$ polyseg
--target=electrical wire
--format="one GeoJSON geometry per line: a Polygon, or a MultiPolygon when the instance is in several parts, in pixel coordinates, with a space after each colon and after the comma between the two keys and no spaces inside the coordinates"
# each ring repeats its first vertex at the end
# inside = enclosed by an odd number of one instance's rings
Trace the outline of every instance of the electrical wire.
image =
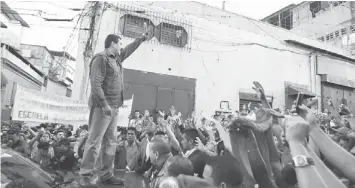
{"type": "Polygon", "coordinates": [[[69,46],[73,40],[72,38],[74,37],[75,31],[76,31],[79,24],[80,23],[81,23],[83,17],[87,15],[88,14],[90,13],[88,12],[84,13],[86,12],[84,12],[91,3],[87,3],[84,7],[82,11],[79,15],[79,18],[78,16],[77,21],[73,28],[69,37],[66,44],[63,48],[63,51],[66,51],[69,46]]]}
{"type": "MultiPolygon", "coordinates": [[[[249,46],[259,46],[267,49],[280,51],[283,52],[288,52],[300,55],[309,55],[309,53],[307,53],[299,52],[287,49],[284,49],[272,47],[265,45],[257,43],[251,42],[249,43],[235,43],[232,45],[228,45],[226,46],[232,47],[249,46]]],[[[213,50],[203,50],[199,48],[195,49],[191,48],[191,50],[205,52],[223,53],[228,52],[233,52],[241,50],[239,49],[223,50],[219,51],[213,50]]],[[[221,46],[225,46],[227,45],[223,45],[221,46]]],[[[214,42],[212,41],[211,41],[212,43],[214,42]]]]}
{"type": "Polygon", "coordinates": [[[58,15],[56,14],[48,13],[48,12],[41,10],[37,9],[33,9],[19,8],[13,8],[7,9],[9,8],[3,8],[2,6],[1,10],[5,13],[7,13],[12,14],[16,12],[18,13],[18,11],[32,11],[37,12],[41,14],[42,13],[44,13],[48,15],[58,15]]]}
{"type": "MultiPolygon", "coordinates": [[[[107,4],[105,2],[104,5],[103,9],[101,13],[101,16],[98,28],[96,37],[94,38],[96,38],[94,44],[90,44],[94,47],[90,47],[92,48],[92,52],[96,52],[95,51],[97,44],[98,38],[100,31],[102,21],[104,12],[105,12],[107,8],[107,4]]],[[[87,83],[85,90],[85,93],[87,96],[89,87],[90,82],[88,80],[87,83]]]]}

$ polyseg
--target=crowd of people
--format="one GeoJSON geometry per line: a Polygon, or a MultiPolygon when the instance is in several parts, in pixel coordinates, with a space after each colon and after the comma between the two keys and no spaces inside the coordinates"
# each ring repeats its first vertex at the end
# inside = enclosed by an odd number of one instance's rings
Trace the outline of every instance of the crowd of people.
{"type": "MultiPolygon", "coordinates": [[[[189,117],[183,120],[180,114],[171,106],[169,114],[159,113],[155,118],[146,110],[143,115],[138,110],[134,112],[134,116],[127,127],[117,127],[117,145],[115,159],[115,169],[124,169],[129,172],[135,172],[150,180],[150,188],[162,183],[162,177],[184,177],[193,176],[206,179],[199,183],[206,187],[208,183],[212,186],[224,185],[228,187],[237,187],[243,184],[243,175],[240,169],[240,162],[234,158],[230,146],[225,146],[222,137],[221,129],[228,131],[235,120],[242,117],[255,121],[260,115],[257,109],[247,108],[240,113],[201,118],[189,117]]],[[[29,127],[20,122],[9,124],[2,122],[2,127],[1,143],[3,148],[10,148],[33,160],[44,168],[49,168],[55,171],[64,178],[74,178],[80,167],[88,134],[88,125],[81,126],[73,133],[73,126],[65,125],[44,123],[36,127],[29,127]]],[[[334,141],[351,154],[355,156],[355,133],[351,128],[350,123],[347,118],[342,118],[340,122],[326,109],[323,113],[313,113],[319,120],[319,127],[334,141]]],[[[282,166],[281,174],[288,187],[297,187],[297,182],[295,167],[290,163],[291,159],[290,149],[284,136],[277,137],[274,133],[274,141],[281,154],[280,158],[282,166]]],[[[354,182],[345,178],[343,174],[337,170],[323,159],[325,163],[348,187],[354,186],[354,182]]],[[[294,115],[289,109],[282,112],[278,109],[274,109],[286,117],[294,115]]],[[[340,109],[349,110],[341,104],[340,109]]]]}
{"type": "Polygon", "coordinates": [[[250,105],[239,112],[227,115],[215,115],[211,117],[198,117],[194,113],[184,119],[172,106],[167,114],[160,111],[154,116],[147,110],[142,114],[136,110],[128,125],[118,125],[118,113],[123,104],[123,77],[122,62],[132,54],[148,36],[148,31],[145,27],[145,33],[123,49],[120,46],[120,36],[111,34],[105,38],[105,51],[96,54],[90,63],[90,74],[91,94],[89,100],[90,113],[88,125],[83,125],[74,131],[73,126],[56,124],[42,124],[37,127],[29,127],[22,123],[2,124],[1,144],[3,148],[10,148],[33,160],[44,168],[52,170],[63,177],[64,181],[74,180],[76,174],[80,174],[79,186],[95,185],[98,178],[102,184],[123,185],[128,188],[168,188],[172,187],[191,188],[208,187],[237,188],[336,188],[355,187],[355,117],[345,105],[335,106],[329,98],[328,104],[330,108],[320,114],[313,113],[309,107],[315,101],[309,100],[296,100],[294,105],[288,110],[272,109],[266,98],[265,93],[260,83],[254,82],[254,88],[261,102],[261,106],[251,110],[250,105]],[[115,176],[113,168],[125,170],[125,182],[115,176]]]}

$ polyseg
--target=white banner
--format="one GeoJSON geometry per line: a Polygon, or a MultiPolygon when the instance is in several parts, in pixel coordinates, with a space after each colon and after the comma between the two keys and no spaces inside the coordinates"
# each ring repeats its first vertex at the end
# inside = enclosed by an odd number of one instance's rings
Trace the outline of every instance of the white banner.
{"type": "Polygon", "coordinates": [[[132,109],[133,102],[134,98],[134,95],[132,95],[132,98],[128,100],[125,100],[123,105],[124,106],[119,109],[118,120],[117,126],[124,127],[128,127],[129,121],[129,117],[131,113],[132,109]]]}
{"type": "Polygon", "coordinates": [[[54,123],[60,123],[76,125],[77,124],[88,124],[89,113],[89,109],[87,103],[80,101],[75,100],[62,96],[58,96],[34,90],[23,87],[17,84],[16,93],[14,99],[14,103],[12,111],[12,120],[15,120],[31,122],[47,123],[45,122],[54,123]]]}

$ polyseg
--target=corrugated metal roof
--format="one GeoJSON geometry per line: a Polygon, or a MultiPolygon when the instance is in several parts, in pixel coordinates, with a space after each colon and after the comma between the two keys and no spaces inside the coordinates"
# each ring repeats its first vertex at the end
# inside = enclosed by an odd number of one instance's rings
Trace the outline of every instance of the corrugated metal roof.
{"type": "Polygon", "coordinates": [[[30,27],[25,20],[23,20],[21,16],[16,12],[18,11],[13,10],[3,1],[1,1],[1,13],[6,16],[9,20],[14,20],[20,22],[23,27],[27,27],[30,28],[30,27]]]}

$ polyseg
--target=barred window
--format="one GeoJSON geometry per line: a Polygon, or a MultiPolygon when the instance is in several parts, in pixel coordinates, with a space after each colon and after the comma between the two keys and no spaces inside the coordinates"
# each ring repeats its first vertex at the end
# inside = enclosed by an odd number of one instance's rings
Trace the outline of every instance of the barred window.
{"type": "Polygon", "coordinates": [[[160,30],[160,32],[159,41],[164,44],[168,44],[179,47],[184,47],[187,43],[187,38],[188,38],[186,30],[182,27],[180,26],[174,25],[167,23],[161,23],[157,28],[161,29],[160,30]]]}
{"type": "Polygon", "coordinates": [[[355,27],[354,26],[350,26],[350,33],[355,33],[355,27]]]}
{"type": "Polygon", "coordinates": [[[330,35],[329,33],[329,38],[332,39],[334,38],[334,36],[332,32],[330,35]]]}
{"type": "Polygon", "coordinates": [[[120,22],[119,27],[120,30],[123,35],[124,36],[132,38],[136,38],[141,37],[144,32],[144,23],[148,23],[147,24],[148,29],[154,28],[154,26],[152,22],[149,19],[136,16],[128,14],[126,14],[120,18],[120,22]]]}
{"type": "Polygon", "coordinates": [[[341,33],[342,35],[346,35],[347,34],[347,30],[348,29],[345,28],[341,29],[341,33]]]}
{"type": "Polygon", "coordinates": [[[335,37],[339,37],[339,31],[335,31],[335,37]]]}
{"type": "Polygon", "coordinates": [[[126,14],[120,17],[120,20],[118,26],[120,32],[123,36],[131,38],[136,38],[141,36],[144,31],[144,26],[147,22],[147,28],[149,32],[148,41],[152,39],[152,38],[156,38],[161,44],[165,44],[181,48],[189,48],[188,35],[189,35],[187,31],[191,32],[191,24],[187,21],[182,20],[178,21],[173,18],[168,18],[161,15],[156,16],[148,14],[147,17],[141,17],[140,15],[136,15],[134,13],[130,14],[126,14]],[[154,19],[154,23],[150,21],[154,19]],[[155,23],[159,25],[154,25],[155,23]]]}

